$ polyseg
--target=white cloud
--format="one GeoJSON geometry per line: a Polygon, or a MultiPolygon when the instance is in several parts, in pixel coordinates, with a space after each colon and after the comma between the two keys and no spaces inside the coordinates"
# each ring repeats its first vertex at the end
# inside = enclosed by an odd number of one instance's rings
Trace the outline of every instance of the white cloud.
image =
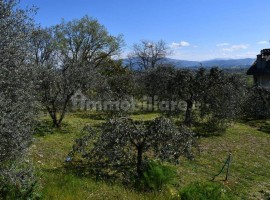
{"type": "Polygon", "coordinates": [[[248,45],[242,44],[238,44],[240,45],[233,45],[227,48],[223,48],[222,50],[225,51],[234,51],[246,49],[248,48],[248,45]]]}
{"type": "Polygon", "coordinates": [[[190,46],[190,43],[185,41],[180,41],[179,43],[173,42],[170,46],[171,48],[175,48],[186,47],[190,46]]]}
{"type": "Polygon", "coordinates": [[[269,42],[267,41],[261,41],[257,42],[257,44],[269,44],[269,42]]]}
{"type": "Polygon", "coordinates": [[[220,47],[223,46],[227,46],[231,44],[228,43],[218,43],[220,44],[216,44],[216,46],[220,47]]]}
{"type": "Polygon", "coordinates": [[[257,52],[253,51],[255,52],[251,51],[249,52],[245,52],[241,54],[237,54],[236,53],[235,58],[254,58],[255,59],[257,54],[259,53],[257,52]]]}

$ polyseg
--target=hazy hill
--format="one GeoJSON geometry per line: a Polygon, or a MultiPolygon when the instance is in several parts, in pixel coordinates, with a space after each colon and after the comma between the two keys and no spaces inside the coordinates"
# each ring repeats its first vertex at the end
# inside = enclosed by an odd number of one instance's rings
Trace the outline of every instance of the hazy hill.
{"type": "MultiPolygon", "coordinates": [[[[166,58],[164,62],[166,63],[170,63],[179,68],[192,67],[190,68],[204,67],[214,67],[216,66],[222,68],[246,68],[250,67],[255,60],[256,59],[251,58],[237,59],[217,59],[202,61],[196,61],[180,60],[168,58],[166,58]]],[[[130,62],[126,59],[125,58],[123,62],[125,66],[127,64],[130,62]]],[[[135,57],[134,60],[136,59],[135,57]]],[[[134,67],[137,68],[139,67],[134,67]]]]}

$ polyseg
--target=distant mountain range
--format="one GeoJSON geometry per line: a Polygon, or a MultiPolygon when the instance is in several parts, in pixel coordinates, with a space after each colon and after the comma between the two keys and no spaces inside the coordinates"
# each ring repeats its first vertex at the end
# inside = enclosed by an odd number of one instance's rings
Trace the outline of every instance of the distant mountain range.
{"type": "Polygon", "coordinates": [[[218,59],[202,61],[195,61],[179,60],[166,58],[166,62],[174,64],[177,67],[201,67],[199,66],[208,67],[212,67],[216,66],[221,68],[242,67],[250,67],[253,63],[256,60],[251,58],[239,59],[218,59]]]}
{"type": "MultiPolygon", "coordinates": [[[[229,68],[247,68],[251,66],[255,60],[255,59],[250,58],[238,59],[217,59],[202,61],[196,61],[180,60],[168,58],[167,58],[162,62],[172,64],[178,68],[193,68],[204,67],[208,68],[212,67],[229,68]]],[[[129,61],[126,59],[125,58],[123,64],[128,64],[129,61]]]]}

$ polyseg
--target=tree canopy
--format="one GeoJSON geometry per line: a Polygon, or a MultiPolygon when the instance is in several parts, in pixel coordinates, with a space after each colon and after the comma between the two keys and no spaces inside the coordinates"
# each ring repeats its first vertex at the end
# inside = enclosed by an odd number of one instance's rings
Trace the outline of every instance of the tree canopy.
{"type": "Polygon", "coordinates": [[[108,121],[102,127],[101,133],[97,133],[90,127],[86,127],[86,135],[76,141],[76,143],[73,147],[73,149],[69,155],[75,158],[78,153],[86,160],[90,169],[95,171],[95,173],[115,173],[119,175],[136,171],[136,175],[139,180],[142,176],[147,159],[158,159],[170,162],[177,162],[182,154],[183,155],[192,158],[193,132],[185,127],[176,127],[172,121],[167,118],[161,117],[151,121],[143,122],[137,121],[127,118],[115,118],[108,121]]]}
{"type": "Polygon", "coordinates": [[[110,35],[107,31],[104,26],[100,25],[98,21],[87,16],[80,19],[67,22],[63,21],[62,23],[44,30],[43,29],[39,29],[33,32],[32,44],[35,52],[34,55],[34,62],[37,66],[38,70],[38,88],[41,101],[49,113],[53,121],[53,125],[56,127],[60,127],[66,112],[69,101],[78,89],[87,88],[91,88],[96,82],[99,72],[97,69],[107,64],[107,60],[119,54],[122,43],[122,39],[121,36],[115,37],[110,35]],[[56,116],[58,112],[60,116],[56,116]]]}

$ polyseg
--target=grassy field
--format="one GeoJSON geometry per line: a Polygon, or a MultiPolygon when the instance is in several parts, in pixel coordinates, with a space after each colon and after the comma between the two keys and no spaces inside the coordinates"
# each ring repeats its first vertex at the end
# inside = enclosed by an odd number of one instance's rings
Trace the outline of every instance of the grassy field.
{"type": "MultiPolygon", "coordinates": [[[[78,177],[64,168],[65,159],[73,144],[75,139],[80,136],[80,130],[87,124],[94,126],[100,125],[104,120],[106,116],[89,113],[79,112],[67,115],[61,130],[55,130],[47,127],[38,131],[30,150],[30,155],[33,159],[37,174],[41,184],[41,192],[44,198],[52,200],[87,199],[169,199],[175,196],[181,188],[195,181],[206,182],[210,181],[214,175],[218,173],[227,157],[230,151],[232,154],[232,159],[229,180],[224,182],[225,173],[216,178],[216,182],[223,184],[227,192],[232,193],[240,199],[264,199],[270,192],[270,135],[268,132],[270,126],[268,121],[259,121],[239,122],[230,127],[223,135],[198,139],[200,150],[196,152],[195,160],[191,161],[184,159],[177,167],[179,178],[179,188],[174,188],[158,193],[143,193],[124,186],[119,183],[108,183],[101,181],[96,181],[89,178],[78,177]]],[[[149,114],[132,115],[132,117],[137,120],[153,119],[159,115],[155,113],[149,114]]],[[[47,117],[41,119],[44,124],[49,123],[47,117]]]]}

